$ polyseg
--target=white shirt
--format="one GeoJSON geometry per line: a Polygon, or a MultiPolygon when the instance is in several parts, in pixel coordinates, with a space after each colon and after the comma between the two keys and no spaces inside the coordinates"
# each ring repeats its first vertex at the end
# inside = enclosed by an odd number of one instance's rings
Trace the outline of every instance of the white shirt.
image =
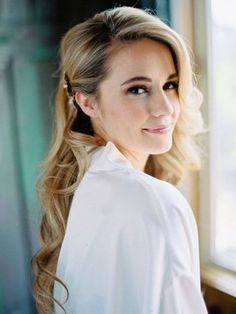
{"type": "MultiPolygon", "coordinates": [[[[57,268],[57,275],[66,285],[69,291],[69,299],[63,306],[68,314],[206,314],[207,310],[201,292],[200,283],[199,260],[198,233],[195,219],[189,204],[185,198],[176,187],[169,183],[155,178],[141,171],[135,169],[113,143],[109,141],[106,146],[100,147],[93,153],[89,167],[74,195],[71,206],[65,235],[60,252],[57,268]]],[[[62,303],[66,297],[65,289],[55,281],[54,292],[54,297],[62,303]]],[[[64,313],[55,303],[55,314],[64,313]]]]}

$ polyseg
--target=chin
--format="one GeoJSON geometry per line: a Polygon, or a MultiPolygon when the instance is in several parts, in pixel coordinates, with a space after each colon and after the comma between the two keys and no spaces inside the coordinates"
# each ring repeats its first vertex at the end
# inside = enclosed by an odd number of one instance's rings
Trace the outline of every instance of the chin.
{"type": "Polygon", "coordinates": [[[163,154],[168,152],[172,147],[172,143],[172,142],[168,144],[170,145],[157,145],[155,148],[151,149],[149,147],[149,154],[154,155],[163,154]]]}

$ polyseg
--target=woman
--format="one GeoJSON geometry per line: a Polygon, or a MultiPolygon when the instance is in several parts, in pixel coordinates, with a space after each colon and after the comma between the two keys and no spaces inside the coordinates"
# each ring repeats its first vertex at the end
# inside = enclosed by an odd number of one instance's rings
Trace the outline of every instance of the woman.
{"type": "Polygon", "coordinates": [[[193,84],[190,58],[183,40],[157,17],[147,10],[124,6],[104,11],[70,29],[61,41],[61,74],[56,101],[54,133],[50,150],[43,164],[43,169],[39,184],[39,197],[44,211],[41,226],[41,249],[32,262],[37,268],[34,292],[39,313],[108,314],[172,314],[207,314],[200,287],[198,239],[197,228],[192,211],[187,201],[174,185],[178,183],[187,169],[200,169],[200,159],[194,136],[202,130],[203,123],[199,109],[202,97],[193,84]]]}

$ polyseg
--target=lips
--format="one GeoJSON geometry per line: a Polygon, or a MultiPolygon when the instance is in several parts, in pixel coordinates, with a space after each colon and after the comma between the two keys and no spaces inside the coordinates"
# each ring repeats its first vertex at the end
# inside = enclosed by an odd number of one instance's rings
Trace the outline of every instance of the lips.
{"type": "Polygon", "coordinates": [[[169,125],[159,125],[158,127],[150,128],[143,128],[144,131],[151,133],[159,133],[159,134],[168,132],[171,128],[171,124],[167,124],[169,125]]]}
{"type": "Polygon", "coordinates": [[[172,124],[167,124],[169,125],[161,125],[157,127],[151,128],[143,128],[143,130],[151,131],[155,131],[169,128],[171,125],[172,124]]]}

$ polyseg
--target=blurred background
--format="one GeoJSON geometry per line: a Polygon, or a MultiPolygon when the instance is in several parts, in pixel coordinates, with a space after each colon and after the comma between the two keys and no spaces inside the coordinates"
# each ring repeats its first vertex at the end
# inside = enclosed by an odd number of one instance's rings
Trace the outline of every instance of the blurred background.
{"type": "Polygon", "coordinates": [[[124,5],[151,9],[167,23],[183,35],[195,58],[194,69],[197,74],[198,84],[204,95],[202,110],[206,124],[211,130],[199,138],[204,152],[203,169],[197,173],[190,173],[180,188],[187,197],[193,208],[199,231],[202,289],[207,306],[210,314],[236,314],[236,308],[236,93],[236,21],[235,16],[236,0],[162,0],[124,1],[100,0],[96,1],[86,0],[51,0],[0,0],[0,166],[0,314],[36,314],[31,291],[32,279],[30,260],[39,248],[38,239],[38,231],[41,211],[37,202],[35,184],[39,171],[39,165],[49,145],[52,123],[53,104],[57,82],[58,54],[59,41],[64,33],[75,24],[80,22],[107,8],[124,5]]]}

